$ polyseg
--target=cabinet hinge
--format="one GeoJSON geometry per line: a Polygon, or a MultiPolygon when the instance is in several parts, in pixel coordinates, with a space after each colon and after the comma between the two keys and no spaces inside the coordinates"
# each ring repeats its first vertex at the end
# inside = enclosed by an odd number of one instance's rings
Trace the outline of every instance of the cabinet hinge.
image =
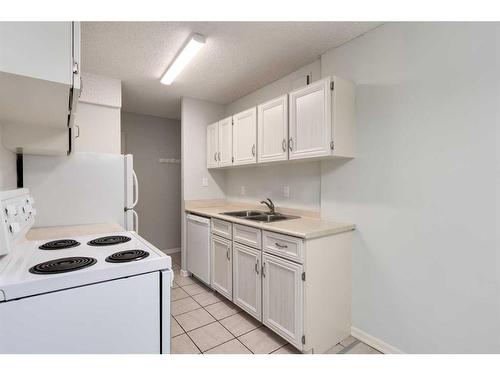
{"type": "Polygon", "coordinates": [[[306,342],[306,340],[305,335],[302,335],[301,341],[304,346],[306,342]]]}
{"type": "Polygon", "coordinates": [[[306,276],[305,272],[302,272],[301,278],[303,282],[304,281],[306,280],[306,276]]]}
{"type": "Polygon", "coordinates": [[[331,81],[330,86],[330,88],[333,92],[334,88],[334,81],[331,81]]]}
{"type": "Polygon", "coordinates": [[[333,139],[330,143],[330,149],[333,150],[334,150],[334,144],[333,139]]]}

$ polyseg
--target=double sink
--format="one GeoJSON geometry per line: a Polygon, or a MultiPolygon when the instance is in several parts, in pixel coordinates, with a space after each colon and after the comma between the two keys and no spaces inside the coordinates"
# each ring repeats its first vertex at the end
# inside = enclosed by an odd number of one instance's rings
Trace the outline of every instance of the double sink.
{"type": "Polygon", "coordinates": [[[278,221],[289,220],[299,218],[299,216],[286,215],[274,212],[275,213],[255,210],[247,210],[243,211],[224,212],[220,214],[236,217],[243,219],[254,221],[263,222],[274,222],[278,221]]]}

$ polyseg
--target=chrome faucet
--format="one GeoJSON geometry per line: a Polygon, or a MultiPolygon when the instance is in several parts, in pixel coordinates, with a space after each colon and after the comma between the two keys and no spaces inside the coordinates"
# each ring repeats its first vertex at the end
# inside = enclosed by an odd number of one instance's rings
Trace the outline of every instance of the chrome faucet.
{"type": "Polygon", "coordinates": [[[266,198],[266,200],[260,202],[261,204],[265,204],[268,207],[271,214],[275,214],[275,206],[271,199],[270,198],[266,198]]]}

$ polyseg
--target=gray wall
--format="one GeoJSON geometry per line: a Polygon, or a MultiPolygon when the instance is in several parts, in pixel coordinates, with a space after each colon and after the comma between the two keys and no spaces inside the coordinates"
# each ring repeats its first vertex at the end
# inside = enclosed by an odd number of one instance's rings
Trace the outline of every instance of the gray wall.
{"type": "Polygon", "coordinates": [[[500,352],[499,265],[499,151],[500,65],[499,56],[500,24],[416,23],[397,23],[384,25],[322,56],[322,75],[335,74],[356,81],[357,87],[358,157],[347,162],[326,161],[322,163],[321,207],[323,216],[357,223],[353,251],[353,326],[407,352],[422,353],[500,352]]]}
{"type": "Polygon", "coordinates": [[[7,190],[15,188],[17,184],[16,163],[16,158],[14,153],[4,148],[2,142],[2,133],[3,129],[0,124],[0,190],[7,190]]]}
{"type": "Polygon", "coordinates": [[[180,164],[169,164],[159,163],[158,158],[171,158],[180,159],[180,121],[122,112],[123,152],[134,155],[134,168],[138,176],[140,189],[139,202],[136,209],[139,215],[139,234],[162,250],[179,248],[181,243],[180,233],[181,229],[180,217],[181,207],[181,177],[180,164]]]}

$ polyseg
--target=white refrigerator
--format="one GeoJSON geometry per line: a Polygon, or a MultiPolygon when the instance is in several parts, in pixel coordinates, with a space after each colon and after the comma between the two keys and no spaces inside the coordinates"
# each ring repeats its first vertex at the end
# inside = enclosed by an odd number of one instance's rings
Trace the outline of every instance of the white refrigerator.
{"type": "Polygon", "coordinates": [[[134,209],[138,201],[138,181],[133,168],[133,155],[121,155],[90,153],[74,153],[69,156],[37,156],[25,155],[23,159],[23,173],[24,187],[29,188],[36,202],[37,212],[35,227],[59,226],[110,223],[120,224],[124,229],[138,231],[139,225],[138,216],[134,209]]]}

